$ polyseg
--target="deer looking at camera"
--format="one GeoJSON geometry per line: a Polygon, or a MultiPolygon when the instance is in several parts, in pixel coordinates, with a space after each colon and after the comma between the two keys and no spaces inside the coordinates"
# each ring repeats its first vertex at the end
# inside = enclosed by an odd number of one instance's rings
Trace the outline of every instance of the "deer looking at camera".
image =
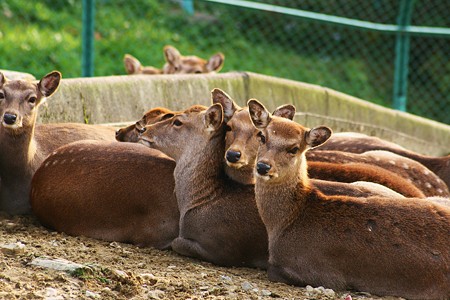
{"type": "MultiPolygon", "coordinates": [[[[319,180],[313,180],[313,184],[322,191],[327,194],[335,195],[342,192],[347,195],[360,196],[353,191],[356,185],[338,184],[344,182],[366,181],[365,185],[369,185],[369,188],[379,195],[398,197],[398,193],[410,197],[425,197],[423,192],[406,179],[394,173],[372,164],[353,163],[344,165],[336,163],[339,161],[334,161],[333,164],[319,162],[312,164],[310,171],[314,178],[319,180]],[[374,185],[371,183],[377,183],[380,185],[374,185]],[[384,186],[390,189],[383,188],[384,186]]],[[[225,158],[227,166],[225,170],[228,176],[234,180],[246,184],[250,184],[254,183],[253,172],[258,145],[258,141],[256,137],[257,131],[252,124],[248,112],[248,108],[241,108],[224,92],[220,93],[220,90],[216,89],[215,92],[219,94],[214,98],[224,107],[225,121],[227,122],[226,145],[226,151],[225,158]]],[[[292,111],[292,106],[289,105],[278,108],[276,112],[280,116],[293,119],[294,115],[289,113],[292,111]]],[[[369,196],[369,194],[361,195],[362,196],[369,196]]],[[[357,186],[361,186],[360,182],[357,186]]]]}
{"type": "Polygon", "coordinates": [[[248,104],[253,124],[260,131],[259,136],[261,143],[257,154],[255,191],[258,210],[268,232],[269,246],[269,256],[268,275],[271,280],[302,286],[309,285],[326,287],[338,290],[349,289],[368,292],[381,296],[390,295],[414,299],[448,299],[450,295],[450,253],[448,249],[450,242],[450,208],[420,199],[410,201],[382,198],[354,198],[343,196],[330,197],[324,195],[311,186],[307,173],[306,150],[322,145],[331,135],[331,130],[326,127],[306,128],[290,120],[272,115],[256,100],[250,100],[248,104]]]}
{"type": "Polygon", "coordinates": [[[196,56],[182,56],[178,50],[172,46],[168,45],[164,47],[164,55],[166,62],[162,69],[149,66],[143,66],[136,58],[129,54],[124,55],[124,63],[127,74],[131,75],[138,74],[145,74],[149,75],[160,74],[194,74],[219,72],[223,66],[224,60],[224,55],[221,53],[216,53],[208,60],[203,59],[196,56]]]}
{"type": "Polygon", "coordinates": [[[349,132],[344,132],[340,133],[336,133],[320,150],[335,150],[356,153],[362,153],[374,150],[382,150],[392,152],[419,162],[440,177],[446,184],[450,190],[450,155],[438,157],[424,155],[411,151],[391,142],[383,140],[379,138],[359,133],[349,132]]]}
{"type": "Polygon", "coordinates": [[[55,71],[46,75],[38,82],[34,82],[22,80],[8,80],[0,72],[0,176],[1,180],[0,199],[0,211],[4,211],[10,214],[23,214],[30,213],[29,194],[31,178],[43,160],[55,149],[65,144],[82,139],[113,140],[115,129],[110,127],[81,124],[45,124],[35,125],[39,106],[49,97],[54,94],[58,87],[61,79],[61,74],[55,71]]]}
{"type": "Polygon", "coordinates": [[[181,114],[146,127],[142,132],[140,143],[153,148],[160,150],[176,160],[176,165],[174,173],[175,181],[175,192],[180,212],[180,222],[179,235],[172,243],[172,249],[180,254],[201,259],[221,266],[248,266],[265,268],[267,261],[267,234],[256,209],[253,186],[243,185],[230,180],[223,171],[223,160],[225,149],[224,141],[225,131],[223,120],[223,111],[220,104],[214,104],[204,111],[193,111],[181,114]]]}

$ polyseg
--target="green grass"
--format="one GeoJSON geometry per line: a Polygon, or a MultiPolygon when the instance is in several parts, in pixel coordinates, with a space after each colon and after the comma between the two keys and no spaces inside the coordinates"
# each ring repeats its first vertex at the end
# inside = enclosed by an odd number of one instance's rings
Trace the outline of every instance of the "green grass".
{"type": "MultiPolygon", "coordinates": [[[[193,54],[206,58],[219,51],[223,52],[226,56],[223,72],[238,70],[249,71],[321,85],[389,107],[391,103],[393,73],[393,38],[376,35],[362,35],[336,28],[315,26],[293,19],[273,18],[271,14],[262,16],[247,10],[234,10],[229,7],[196,2],[196,15],[187,16],[173,1],[143,0],[130,1],[121,0],[96,0],[94,76],[124,75],[123,57],[126,52],[136,57],[145,65],[160,67],[164,64],[162,49],[167,44],[175,45],[184,55],[193,54]]],[[[40,0],[34,1],[0,0],[0,47],[2,51],[0,58],[0,68],[28,72],[39,78],[53,70],[61,71],[64,78],[81,77],[82,0],[40,0]]],[[[443,70],[450,67],[450,63],[442,64],[440,56],[446,55],[437,51],[435,55],[428,58],[428,63],[444,67],[431,72],[431,82],[438,81],[436,90],[429,92],[439,94],[439,103],[449,104],[448,94],[441,92],[448,90],[448,77],[443,70]]],[[[431,114],[421,99],[432,98],[425,85],[410,84],[413,94],[410,109],[415,113],[444,120],[448,116],[441,116],[442,110],[431,114]]],[[[425,62],[420,68],[428,68],[425,62]]]]}

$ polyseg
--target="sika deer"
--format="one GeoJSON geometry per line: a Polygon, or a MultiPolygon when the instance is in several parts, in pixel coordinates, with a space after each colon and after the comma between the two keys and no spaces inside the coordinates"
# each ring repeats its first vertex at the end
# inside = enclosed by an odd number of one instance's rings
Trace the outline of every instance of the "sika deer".
{"type": "Polygon", "coordinates": [[[373,150],[383,150],[392,152],[419,162],[435,173],[437,175],[444,181],[450,190],[450,155],[440,157],[436,157],[424,155],[408,150],[394,143],[383,140],[379,138],[370,136],[363,134],[351,132],[344,132],[342,133],[336,133],[320,150],[335,150],[356,153],[362,153],[373,150]]]}
{"type": "Polygon", "coordinates": [[[176,162],[159,151],[147,148],[139,144],[98,141],[79,141],[59,148],[44,161],[33,177],[31,193],[31,204],[33,212],[42,224],[55,230],[76,236],[82,235],[97,239],[130,243],[140,246],[149,246],[160,249],[170,248],[171,241],[178,236],[179,213],[176,200],[173,193],[174,187],[173,173],[176,162]]]}
{"type": "Polygon", "coordinates": [[[258,214],[254,198],[253,186],[243,185],[228,179],[223,170],[223,158],[225,150],[224,140],[225,132],[223,121],[223,111],[220,104],[214,104],[205,111],[184,113],[146,127],[141,136],[140,143],[162,151],[175,159],[176,165],[174,173],[175,181],[175,191],[180,213],[180,230],[179,235],[172,243],[172,249],[180,254],[197,258],[224,266],[249,266],[265,268],[267,261],[267,234],[258,214]]]}
{"type": "Polygon", "coordinates": [[[309,284],[315,286],[321,285],[338,290],[349,289],[368,292],[378,295],[391,295],[414,299],[448,299],[450,295],[450,253],[448,249],[450,242],[450,208],[419,199],[410,201],[382,198],[354,198],[342,196],[325,196],[310,185],[305,154],[308,149],[321,145],[331,136],[331,130],[326,127],[306,128],[290,120],[271,115],[257,100],[250,100],[248,104],[253,124],[261,131],[259,135],[261,142],[257,155],[255,192],[258,211],[267,229],[269,242],[269,259],[268,274],[270,280],[303,286],[309,284]]]}
{"type": "MultiPolygon", "coordinates": [[[[369,194],[358,194],[360,191],[353,191],[356,187],[345,184],[339,188],[339,184],[331,184],[330,181],[345,182],[365,181],[379,183],[393,190],[384,189],[379,186],[370,186],[375,195],[380,195],[398,197],[399,193],[406,196],[425,197],[423,193],[411,183],[396,174],[373,165],[351,164],[344,165],[336,164],[316,163],[309,169],[314,178],[327,180],[313,181],[313,184],[322,191],[327,194],[335,195],[342,192],[348,195],[359,196],[369,196],[369,194]]],[[[258,145],[258,141],[256,137],[257,131],[252,124],[248,112],[248,108],[241,108],[225,93],[218,89],[212,91],[217,94],[214,99],[224,107],[225,121],[227,122],[226,147],[226,153],[225,158],[227,166],[225,169],[228,176],[234,180],[246,184],[250,184],[254,183],[253,172],[258,145]]],[[[290,110],[285,107],[280,107],[274,113],[277,115],[292,119],[294,115],[290,114],[290,110]]]]}
{"type": "Polygon", "coordinates": [[[114,128],[81,124],[47,124],[35,125],[39,105],[42,103],[56,91],[59,85],[61,77],[60,72],[54,71],[43,77],[38,83],[22,80],[8,80],[0,73],[0,172],[1,183],[0,196],[0,210],[12,214],[22,214],[30,212],[29,193],[31,179],[35,171],[48,154],[58,147],[71,142],[82,139],[114,140],[114,128]]]}
{"type": "Polygon", "coordinates": [[[128,54],[125,55],[124,60],[125,68],[128,75],[141,74],[147,74],[151,75],[156,74],[182,74],[205,73],[219,72],[223,66],[224,60],[224,56],[221,52],[214,55],[207,61],[196,56],[182,56],[178,50],[174,47],[168,45],[164,47],[164,54],[166,62],[162,69],[158,69],[153,67],[143,67],[139,61],[134,57],[128,54]]]}
{"type": "MultiPolygon", "coordinates": [[[[128,126],[120,129],[116,131],[116,140],[122,142],[131,142],[135,143],[138,142],[139,138],[140,131],[147,125],[153,124],[162,120],[168,118],[172,117],[175,113],[179,113],[181,112],[172,111],[166,108],[159,107],[148,110],[143,117],[134,124],[128,126]]],[[[190,111],[196,111],[206,110],[207,107],[200,105],[194,105],[187,110],[190,111]]]]}
{"type": "Polygon", "coordinates": [[[403,178],[408,180],[418,188],[428,197],[434,196],[449,197],[450,193],[446,184],[441,178],[417,161],[408,158],[388,151],[378,150],[370,151],[359,154],[347,152],[328,150],[320,150],[321,146],[313,151],[307,151],[306,156],[308,161],[321,162],[327,162],[344,164],[353,163],[361,163],[375,165],[392,172],[403,178]]]}

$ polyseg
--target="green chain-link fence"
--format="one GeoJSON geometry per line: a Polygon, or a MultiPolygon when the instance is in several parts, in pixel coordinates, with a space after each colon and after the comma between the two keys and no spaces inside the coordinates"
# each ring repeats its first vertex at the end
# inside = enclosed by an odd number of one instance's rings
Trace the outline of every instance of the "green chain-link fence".
{"type": "MultiPolygon", "coordinates": [[[[93,75],[100,76],[126,74],[122,60],[125,53],[129,53],[136,57],[145,65],[161,67],[164,62],[162,51],[163,45],[170,44],[178,48],[182,54],[194,54],[206,58],[219,51],[223,52],[226,57],[223,72],[234,70],[249,71],[323,85],[357,97],[389,107],[394,106],[394,87],[398,41],[397,34],[375,30],[360,29],[354,26],[343,26],[280,13],[242,7],[230,4],[240,1],[192,0],[186,1],[152,0],[58,0],[38,0],[34,1],[16,0],[0,0],[0,13],[3,20],[0,24],[0,69],[9,69],[33,73],[38,77],[53,69],[61,70],[65,78],[82,75],[82,4],[93,1],[94,5],[93,75]]],[[[299,10],[308,13],[316,13],[385,25],[398,24],[400,15],[409,4],[412,8],[411,26],[439,27],[448,33],[436,35],[417,34],[410,37],[408,55],[406,80],[396,85],[406,87],[406,111],[450,124],[450,38],[448,32],[450,25],[450,1],[441,0],[344,0],[261,0],[252,2],[258,4],[268,4],[299,10]]]]}

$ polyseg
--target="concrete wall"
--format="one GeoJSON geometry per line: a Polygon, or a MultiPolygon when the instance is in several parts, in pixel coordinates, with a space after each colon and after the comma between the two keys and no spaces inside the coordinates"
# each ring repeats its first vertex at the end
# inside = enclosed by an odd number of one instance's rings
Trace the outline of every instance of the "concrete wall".
{"type": "Polygon", "coordinates": [[[323,124],[332,128],[335,132],[344,131],[353,131],[362,132],[396,142],[407,148],[430,155],[442,155],[450,152],[450,126],[412,115],[385,108],[350,96],[324,87],[252,73],[246,72],[234,72],[209,75],[145,75],[63,79],[59,90],[40,109],[40,122],[75,122],[98,123],[126,122],[139,120],[146,110],[158,106],[167,107],[176,110],[185,108],[192,104],[202,104],[207,105],[211,104],[210,91],[214,88],[221,88],[243,106],[249,98],[256,98],[272,110],[281,104],[292,103],[297,107],[296,121],[310,127],[323,124]]]}

